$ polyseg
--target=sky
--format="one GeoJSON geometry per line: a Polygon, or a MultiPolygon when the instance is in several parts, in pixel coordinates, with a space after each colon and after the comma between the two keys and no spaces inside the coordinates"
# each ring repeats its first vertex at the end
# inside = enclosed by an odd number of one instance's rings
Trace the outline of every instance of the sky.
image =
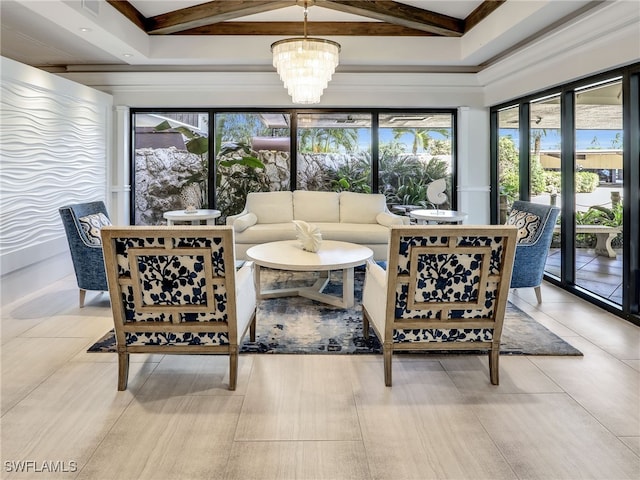
{"type": "MultiPolygon", "coordinates": [[[[621,146],[615,147],[616,135],[619,134],[621,142],[622,136],[622,130],[578,130],[576,134],[576,150],[601,149],[608,149],[621,148],[621,146]]],[[[541,150],[560,150],[560,134],[559,130],[547,129],[541,139],[541,150]]],[[[518,129],[500,129],[500,135],[503,136],[511,135],[516,143],[518,140],[518,129]]]]}

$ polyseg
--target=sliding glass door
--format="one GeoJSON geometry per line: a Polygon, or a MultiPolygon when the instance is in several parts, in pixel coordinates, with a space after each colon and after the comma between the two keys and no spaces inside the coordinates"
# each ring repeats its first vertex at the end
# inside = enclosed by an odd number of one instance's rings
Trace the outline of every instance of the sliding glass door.
{"type": "Polygon", "coordinates": [[[621,79],[577,89],[574,94],[575,108],[575,203],[576,207],[575,218],[576,237],[575,246],[575,284],[617,304],[622,304],[622,277],[623,253],[622,249],[623,225],[622,183],[624,175],[622,156],[623,136],[622,86],[621,79]]]}
{"type": "MultiPolygon", "coordinates": [[[[530,145],[529,158],[529,186],[530,200],[536,203],[549,204],[562,208],[561,156],[561,124],[560,95],[556,94],[548,97],[533,100],[530,105],[529,134],[530,145]]],[[[560,219],[557,224],[545,267],[545,271],[558,277],[560,276],[562,253],[560,246],[561,238],[561,224],[560,219]]]]}
{"type": "MultiPolygon", "coordinates": [[[[559,206],[561,213],[547,258],[545,271],[547,279],[601,306],[639,323],[640,295],[639,283],[640,259],[637,254],[640,249],[640,84],[639,65],[634,65],[547,91],[492,108],[492,165],[496,186],[492,202],[495,209],[500,209],[514,198],[559,206]]],[[[491,218],[500,219],[495,210],[491,218]]]]}

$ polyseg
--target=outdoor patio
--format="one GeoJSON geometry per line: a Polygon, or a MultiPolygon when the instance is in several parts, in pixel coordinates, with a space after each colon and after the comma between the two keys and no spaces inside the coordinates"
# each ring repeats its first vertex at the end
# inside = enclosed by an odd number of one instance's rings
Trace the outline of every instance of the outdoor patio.
{"type": "MultiPolygon", "coordinates": [[[[580,248],[576,250],[576,266],[577,270],[576,279],[576,284],[598,295],[618,304],[622,304],[622,253],[621,249],[616,249],[617,255],[616,259],[597,255],[593,248],[580,248]]],[[[551,274],[560,276],[560,264],[561,260],[560,249],[550,249],[546,264],[546,271],[551,274]]]]}

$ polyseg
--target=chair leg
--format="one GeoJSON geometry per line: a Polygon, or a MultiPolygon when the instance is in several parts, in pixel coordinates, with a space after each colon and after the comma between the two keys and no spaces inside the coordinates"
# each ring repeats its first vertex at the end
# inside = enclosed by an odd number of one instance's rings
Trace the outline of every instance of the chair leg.
{"type": "Polygon", "coordinates": [[[249,338],[251,342],[255,342],[256,334],[256,317],[255,312],[249,326],[249,338]]]}
{"type": "Polygon", "coordinates": [[[495,347],[489,351],[489,368],[490,380],[492,385],[499,385],[499,347],[495,347]]]}
{"type": "Polygon", "coordinates": [[[392,384],[392,355],[393,351],[392,349],[392,345],[386,342],[383,346],[384,369],[385,385],[391,388],[392,384]]]}
{"type": "Polygon", "coordinates": [[[87,290],[81,289],[79,291],[79,307],[82,308],[84,307],[85,299],[87,290]]]}
{"type": "Polygon", "coordinates": [[[534,288],[535,292],[538,305],[542,303],[541,291],[541,287],[539,286],[535,287],[534,288]]]}
{"type": "Polygon", "coordinates": [[[369,339],[369,320],[367,316],[366,311],[363,306],[362,310],[363,326],[363,335],[365,339],[369,339]]]}
{"type": "Polygon", "coordinates": [[[126,390],[128,381],[129,361],[129,353],[119,352],[118,355],[118,390],[122,391],[126,390]]]}
{"type": "Polygon", "coordinates": [[[237,381],[238,359],[238,352],[236,347],[235,352],[233,348],[229,355],[230,366],[229,373],[229,390],[235,390],[237,381]]]}

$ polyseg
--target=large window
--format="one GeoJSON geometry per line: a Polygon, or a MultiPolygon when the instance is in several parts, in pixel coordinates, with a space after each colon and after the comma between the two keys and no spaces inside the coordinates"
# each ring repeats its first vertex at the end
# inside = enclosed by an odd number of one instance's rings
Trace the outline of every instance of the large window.
{"type": "Polygon", "coordinates": [[[133,157],[132,224],[155,225],[164,223],[163,212],[189,207],[214,208],[221,211],[220,223],[243,209],[248,192],[285,190],[348,191],[366,193],[379,192],[385,194],[390,208],[400,213],[412,208],[436,208],[426,199],[426,186],[435,179],[447,179],[447,202],[437,208],[455,209],[455,111],[303,110],[219,110],[193,111],[137,109],[132,112],[133,138],[133,157]]]}
{"type": "Polygon", "coordinates": [[[222,212],[222,218],[241,212],[245,204],[246,196],[249,192],[290,190],[290,114],[275,112],[246,113],[242,112],[215,112],[215,150],[216,154],[215,197],[215,206],[222,212]]]}
{"type": "Polygon", "coordinates": [[[209,116],[206,112],[149,112],[132,114],[133,140],[133,167],[132,204],[134,224],[155,225],[164,222],[162,215],[166,211],[181,209],[190,205],[200,208],[208,206],[209,143],[208,138],[209,116]]]}
{"type": "Polygon", "coordinates": [[[298,115],[297,154],[297,189],[323,191],[339,191],[343,190],[366,193],[370,193],[372,189],[371,176],[371,113],[337,112],[335,113],[302,113],[298,115]]]}
{"type": "Polygon", "coordinates": [[[386,195],[389,204],[395,205],[396,210],[405,206],[409,208],[436,208],[451,209],[451,201],[453,197],[453,143],[453,116],[449,114],[441,114],[413,112],[411,114],[403,113],[390,113],[379,116],[379,190],[386,195]],[[446,193],[447,201],[437,205],[432,205],[426,197],[426,190],[429,183],[442,178],[446,179],[447,187],[446,193]]]}
{"type": "Polygon", "coordinates": [[[515,198],[560,206],[561,213],[546,264],[547,279],[597,304],[639,323],[640,290],[638,286],[640,239],[638,224],[640,220],[640,106],[639,65],[634,65],[527,97],[505,105],[492,108],[492,143],[497,145],[492,160],[497,182],[493,199],[493,218],[499,219],[498,211],[515,198]]]}

